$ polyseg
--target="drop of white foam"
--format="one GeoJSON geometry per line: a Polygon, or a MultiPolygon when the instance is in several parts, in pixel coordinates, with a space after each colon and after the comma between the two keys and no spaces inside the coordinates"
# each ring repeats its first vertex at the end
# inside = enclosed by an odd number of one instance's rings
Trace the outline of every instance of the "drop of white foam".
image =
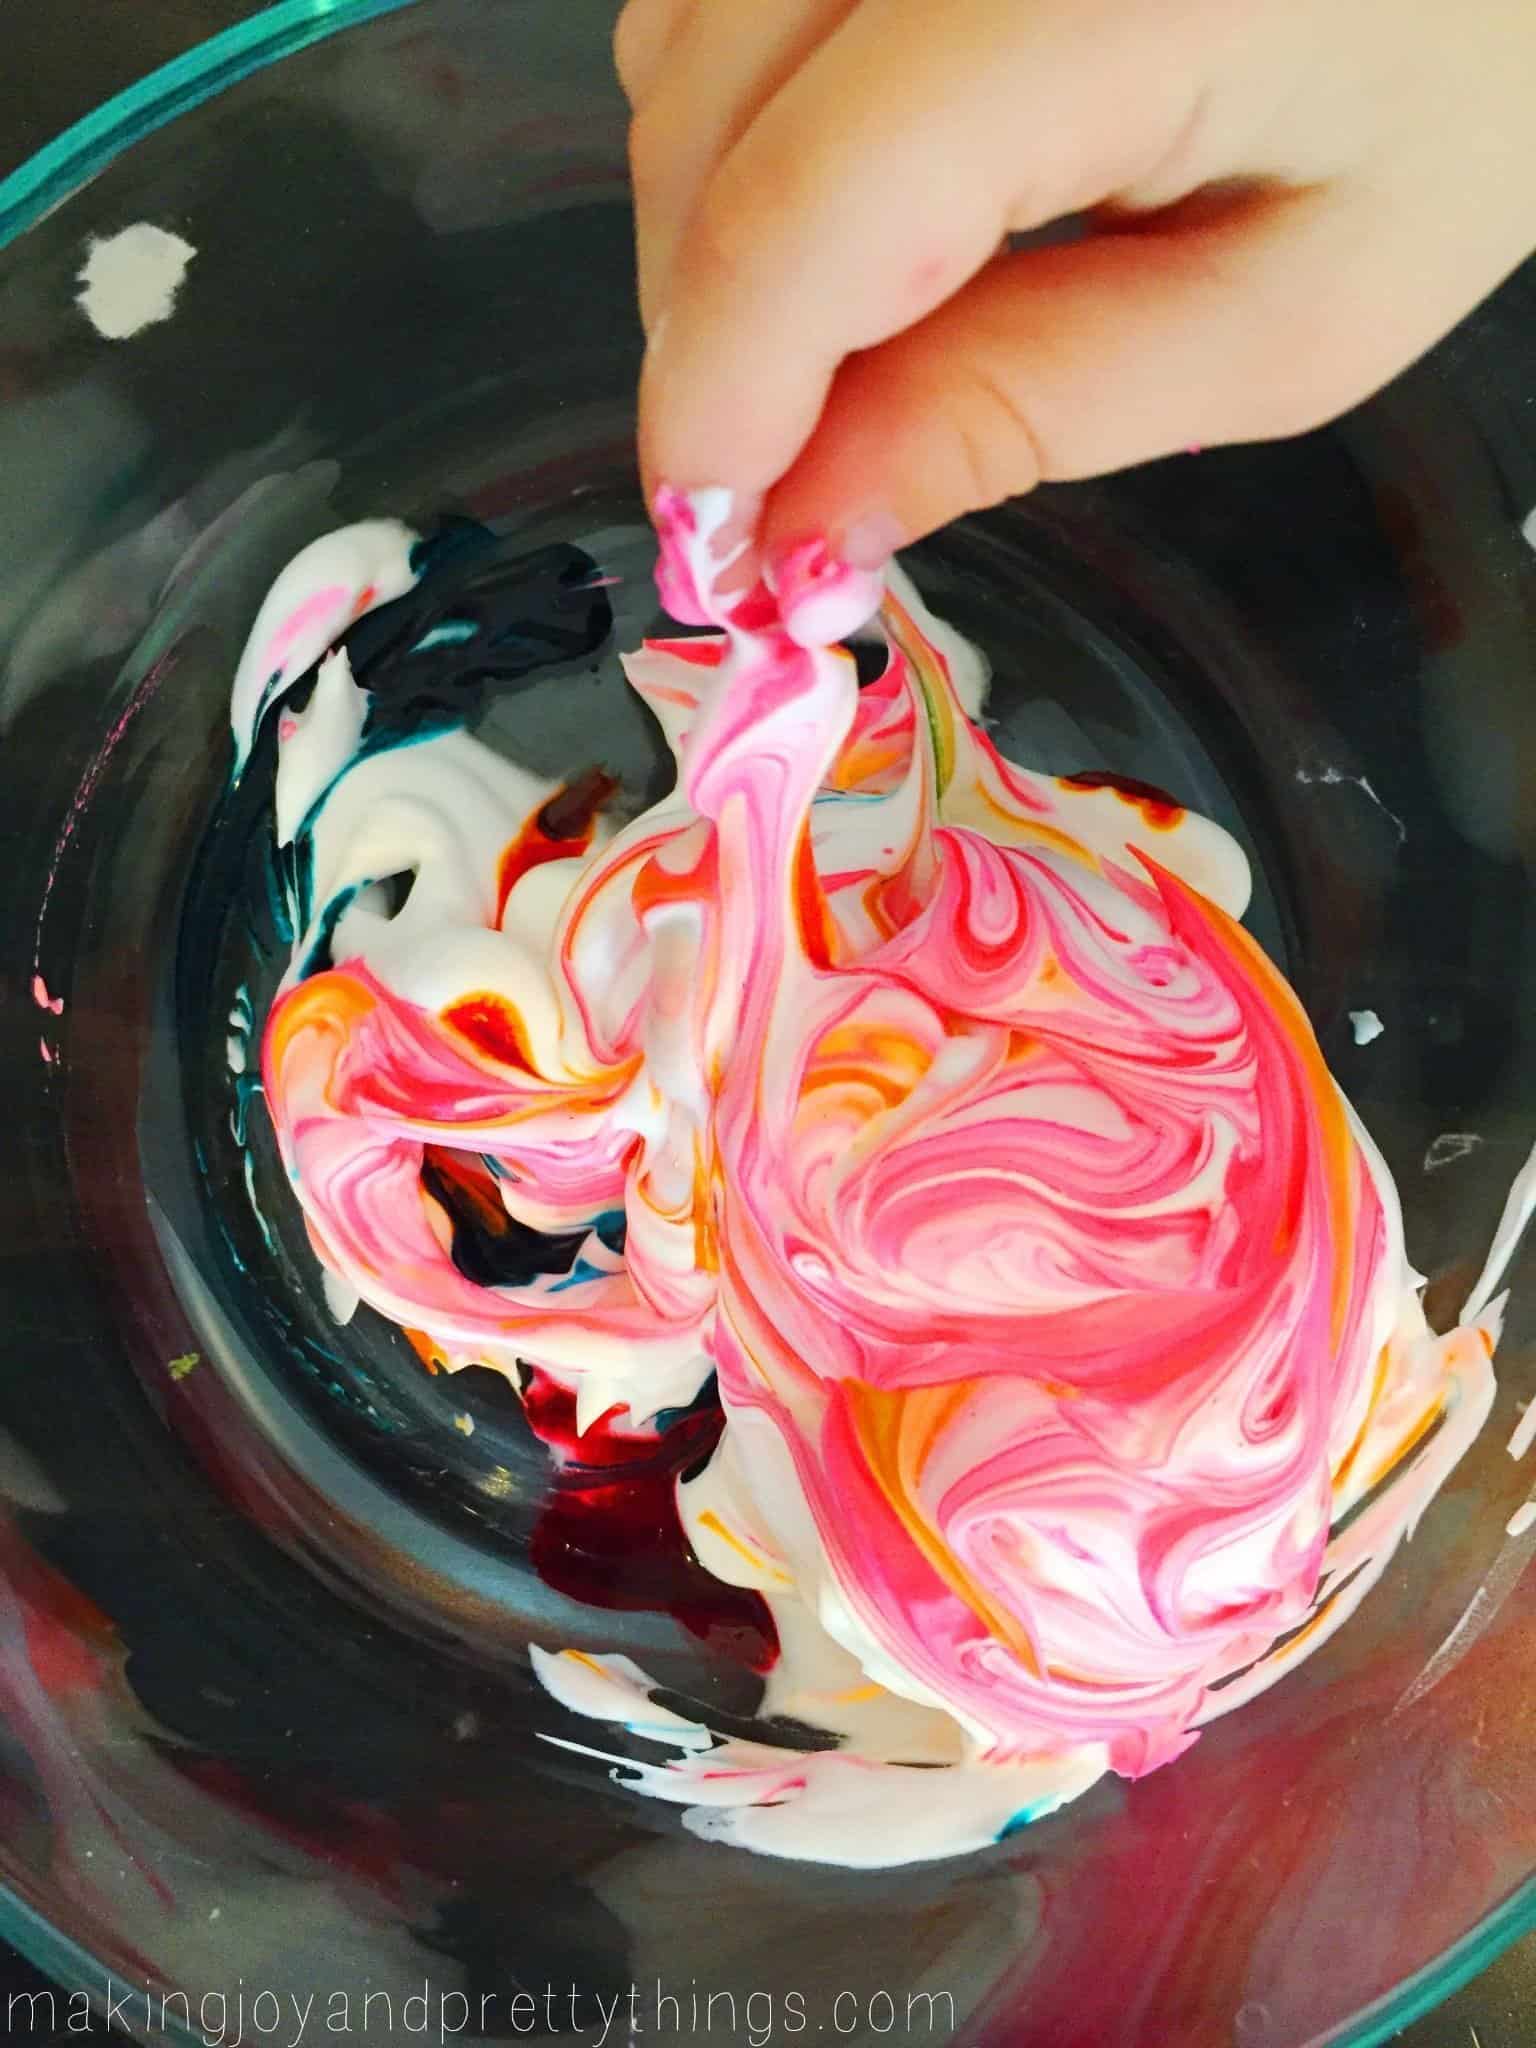
{"type": "Polygon", "coordinates": [[[139,222],[107,238],[90,238],[78,278],[81,288],[76,301],[103,339],[125,339],[170,316],[188,265],[197,251],[180,236],[147,222],[139,222]]]}
{"type": "Polygon", "coordinates": [[[1357,1046],[1368,1045],[1383,1034],[1385,1027],[1377,1013],[1372,1008],[1349,1012],[1354,1039],[1357,1046]]]}
{"type": "Polygon", "coordinates": [[[1508,1455],[1517,1462],[1523,1459],[1536,1439],[1536,1402],[1530,1402],[1525,1408],[1511,1435],[1507,1445],[1508,1455]]]}
{"type": "Polygon", "coordinates": [[[328,1308],[333,1320],[343,1327],[350,1322],[360,1302],[360,1294],[351,1284],[326,1267],[321,1274],[323,1289],[328,1308]]]}

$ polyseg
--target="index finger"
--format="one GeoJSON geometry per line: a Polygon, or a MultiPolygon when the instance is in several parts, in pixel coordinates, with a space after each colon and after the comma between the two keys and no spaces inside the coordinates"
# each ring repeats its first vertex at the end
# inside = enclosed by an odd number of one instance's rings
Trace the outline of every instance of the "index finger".
{"type": "Polygon", "coordinates": [[[648,486],[724,484],[751,501],[782,475],[812,434],[834,372],[844,357],[888,339],[941,305],[989,260],[1005,234],[1099,202],[1145,174],[1186,120],[1191,76],[1134,16],[1106,41],[1109,10],[1072,0],[950,0],[864,0],[769,101],[711,175],[679,244],[641,384],[641,455],[648,486]]]}

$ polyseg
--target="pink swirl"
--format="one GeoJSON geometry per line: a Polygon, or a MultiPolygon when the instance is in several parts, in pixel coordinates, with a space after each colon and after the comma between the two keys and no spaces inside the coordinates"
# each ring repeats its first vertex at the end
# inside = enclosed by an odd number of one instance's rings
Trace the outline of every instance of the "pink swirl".
{"type": "MultiPolygon", "coordinates": [[[[754,777],[749,881],[731,907],[741,957],[774,965],[745,983],[735,1050],[715,1103],[723,1289],[713,1344],[727,1417],[755,1409],[782,1437],[825,1552],[825,1571],[881,1661],[956,1713],[999,1753],[1050,1753],[1102,1742],[1114,1768],[1135,1775],[1180,1753],[1216,1688],[1309,1615],[1329,1537],[1335,1468],[1363,1420],[1405,1283],[1394,1225],[1298,1002],[1233,919],[1148,856],[1094,857],[1068,835],[1072,796],[1052,805],[975,741],[933,648],[919,649],[933,801],[874,888],[891,898],[890,934],[857,952],[818,961],[792,915],[794,826],[813,828],[809,804],[787,816],[784,774],[742,755],[740,790],[754,777]],[[986,804],[991,836],[944,820],[986,804]]],[[[758,721],[803,670],[770,629],[732,642],[758,721]]],[[[740,739],[721,719],[689,758],[694,798],[728,845],[738,829],[713,780],[740,739]]],[[[759,1491],[751,1505],[771,1528],[773,1502],[759,1491]]]]}

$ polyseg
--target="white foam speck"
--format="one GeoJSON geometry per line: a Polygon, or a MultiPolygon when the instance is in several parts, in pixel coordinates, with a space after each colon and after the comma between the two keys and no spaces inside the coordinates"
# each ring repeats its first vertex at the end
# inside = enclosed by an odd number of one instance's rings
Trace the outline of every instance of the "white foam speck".
{"type": "Polygon", "coordinates": [[[1525,1409],[1512,1433],[1507,1445],[1508,1455],[1516,1461],[1520,1461],[1536,1439],[1536,1401],[1532,1401],[1525,1409]]]}
{"type": "Polygon", "coordinates": [[[1521,531],[1523,537],[1529,546],[1536,551],[1536,508],[1527,514],[1522,524],[1521,531]]]}
{"type": "Polygon", "coordinates": [[[336,1324],[344,1326],[350,1322],[360,1302],[360,1294],[351,1284],[327,1268],[322,1268],[322,1286],[329,1311],[336,1324]]]}
{"type": "Polygon", "coordinates": [[[1354,1039],[1357,1046],[1368,1045],[1383,1034],[1385,1028],[1378,1014],[1372,1008],[1349,1012],[1354,1039]]]}
{"type": "Polygon", "coordinates": [[[81,288],[76,301],[100,336],[109,340],[127,339],[171,315],[179,288],[196,250],[180,236],[147,222],[139,222],[107,238],[90,238],[78,278],[81,288]]]}
{"type": "Polygon", "coordinates": [[[1500,1220],[1482,1270],[1463,1308],[1461,1321],[1472,1321],[1493,1298],[1536,1210],[1536,1146],[1532,1151],[1511,1185],[1500,1220]]]}

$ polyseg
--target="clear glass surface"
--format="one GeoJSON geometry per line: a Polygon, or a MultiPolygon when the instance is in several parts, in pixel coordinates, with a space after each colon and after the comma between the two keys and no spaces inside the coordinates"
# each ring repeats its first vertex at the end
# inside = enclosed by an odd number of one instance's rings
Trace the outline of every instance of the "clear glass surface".
{"type": "MultiPolygon", "coordinates": [[[[0,187],[0,800],[7,860],[0,1043],[12,1129],[0,1255],[11,1339],[0,1412],[0,1929],[66,1982],[206,1996],[348,1997],[364,2038],[421,2038],[410,1996],[467,2000],[464,2039],[515,2037],[514,1996],[577,1991],[589,2041],[602,1998],[664,1995],[718,1999],[710,2031],[729,2041],[821,2031],[858,2042],[923,2034],[932,1993],[935,2036],[981,2048],[1383,2040],[1536,1919],[1536,1633],[1507,1522],[1529,1483],[1503,1447],[1531,1387],[1536,1265],[1518,1266],[1497,1410],[1483,1439],[1352,1625],[1316,1660],[1142,1784],[1112,1783],[978,1859],[872,1876],[755,1861],[705,1843],[536,1735],[557,1721],[526,1667],[529,1640],[628,1649],[691,1695],[749,1709],[741,1667],[664,1611],[645,1545],[617,1551],[558,1517],[546,1456],[494,1382],[433,1380],[382,1323],[331,1324],[291,1206],[258,1137],[248,1191],[223,1046],[233,990],[271,970],[249,867],[263,828],[259,777],[230,794],[227,689],[244,632],[271,575],[312,535],[362,515],[478,518],[511,556],[574,545],[621,579],[592,645],[487,698],[487,730],[542,767],[603,761],[643,794],[656,757],[625,701],[615,653],[655,619],[632,446],[636,328],[623,136],[605,3],[289,0],[123,94],[0,187]],[[85,242],[145,218],[197,247],[172,317],[123,342],[103,341],[74,303],[85,242]],[[1400,1704],[1469,1609],[1438,1683],[1400,1704]]],[[[1033,499],[947,531],[912,557],[923,590],[991,655],[1004,750],[1048,768],[1133,773],[1221,817],[1245,838],[1261,879],[1252,924],[1300,988],[1333,1065],[1400,1178],[1411,1248],[1442,1316],[1465,1290],[1536,1129],[1529,862],[1536,805],[1536,561],[1519,528],[1536,500],[1536,274],[1525,272],[1409,377],[1338,428],[1281,447],[1208,453],[1033,499]],[[1348,1012],[1370,1007],[1386,1034],[1356,1047],[1348,1012]]]]}

